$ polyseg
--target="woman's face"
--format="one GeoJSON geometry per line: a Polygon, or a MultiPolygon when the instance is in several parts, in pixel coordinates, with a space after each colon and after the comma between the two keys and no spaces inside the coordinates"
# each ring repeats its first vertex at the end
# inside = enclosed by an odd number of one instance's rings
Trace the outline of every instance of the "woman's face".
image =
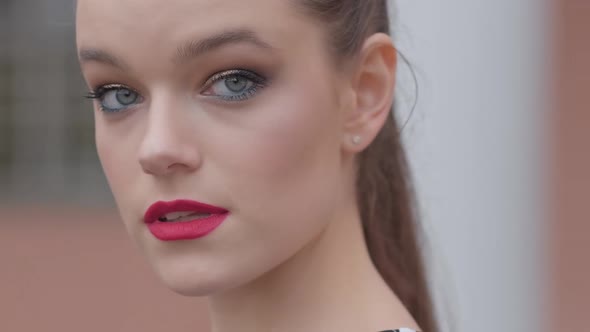
{"type": "Polygon", "coordinates": [[[290,1],[264,0],[175,0],[171,1],[143,0],[79,0],[77,12],[77,39],[83,73],[95,99],[96,140],[99,157],[127,230],[159,276],[171,288],[186,295],[205,295],[235,287],[259,277],[294,255],[321,232],[332,219],[348,188],[343,188],[348,176],[342,155],[342,92],[345,80],[337,73],[329,56],[323,28],[298,11],[290,1]],[[222,207],[230,212],[228,218],[209,235],[194,240],[164,241],[157,239],[144,223],[144,213],[155,201],[171,201],[178,199],[190,199],[222,207]]]}

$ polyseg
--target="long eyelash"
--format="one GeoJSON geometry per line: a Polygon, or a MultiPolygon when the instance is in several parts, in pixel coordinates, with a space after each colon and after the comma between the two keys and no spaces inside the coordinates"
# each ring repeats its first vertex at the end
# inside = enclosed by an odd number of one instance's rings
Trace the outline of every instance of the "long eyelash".
{"type": "Polygon", "coordinates": [[[108,85],[103,85],[98,87],[93,90],[88,92],[84,97],[90,99],[99,99],[103,97],[108,91],[118,89],[127,89],[131,91],[135,91],[130,88],[124,85],[120,84],[106,84],[108,85]]]}
{"type": "Polygon", "coordinates": [[[249,70],[243,69],[232,69],[215,74],[208,79],[203,85],[207,88],[217,81],[233,76],[240,76],[245,77],[249,79],[257,85],[264,85],[267,83],[267,79],[249,70]]]}
{"type": "Polygon", "coordinates": [[[98,99],[102,97],[102,94],[99,93],[95,91],[89,91],[86,95],[82,96],[85,98],[90,99],[98,99]]]}
{"type": "Polygon", "coordinates": [[[88,91],[88,93],[83,96],[84,98],[91,99],[99,99],[103,95],[96,90],[91,90],[93,91],[88,91]]]}

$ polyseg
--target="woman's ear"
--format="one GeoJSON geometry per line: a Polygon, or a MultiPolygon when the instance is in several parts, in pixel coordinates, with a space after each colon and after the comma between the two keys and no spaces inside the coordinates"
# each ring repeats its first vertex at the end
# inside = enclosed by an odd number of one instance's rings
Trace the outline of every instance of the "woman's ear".
{"type": "Polygon", "coordinates": [[[343,149],[349,152],[356,153],[361,151],[368,147],[378,134],[387,119],[393,103],[396,77],[397,59],[397,53],[390,37],[383,33],[378,33],[369,37],[364,43],[352,78],[353,106],[346,115],[344,120],[343,141],[343,149]]]}

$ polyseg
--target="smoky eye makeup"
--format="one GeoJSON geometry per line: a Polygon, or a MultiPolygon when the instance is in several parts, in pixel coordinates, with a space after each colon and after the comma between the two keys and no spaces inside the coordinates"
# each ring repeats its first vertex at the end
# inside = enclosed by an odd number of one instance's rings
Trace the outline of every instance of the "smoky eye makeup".
{"type": "MultiPolygon", "coordinates": [[[[271,79],[265,74],[261,74],[262,70],[258,69],[250,69],[246,67],[234,67],[228,66],[229,69],[212,71],[214,73],[206,75],[196,88],[191,88],[187,81],[186,88],[191,90],[195,95],[220,104],[231,104],[235,106],[240,105],[240,102],[244,102],[254,98],[270,85],[271,79]]],[[[83,97],[90,99],[95,100],[100,110],[107,114],[121,113],[137,106],[143,103],[145,99],[138,91],[125,84],[112,83],[110,84],[99,85],[83,97]]]]}
{"type": "Polygon", "coordinates": [[[97,100],[100,109],[106,113],[118,113],[128,109],[137,105],[144,101],[144,98],[135,90],[123,84],[107,84],[98,87],[89,92],[85,97],[89,99],[97,100]]]}
{"type": "Polygon", "coordinates": [[[204,83],[200,93],[203,96],[216,99],[227,102],[235,102],[244,101],[253,98],[263,89],[269,85],[269,79],[266,77],[252,70],[246,69],[231,69],[218,72],[210,76],[204,83]]]}

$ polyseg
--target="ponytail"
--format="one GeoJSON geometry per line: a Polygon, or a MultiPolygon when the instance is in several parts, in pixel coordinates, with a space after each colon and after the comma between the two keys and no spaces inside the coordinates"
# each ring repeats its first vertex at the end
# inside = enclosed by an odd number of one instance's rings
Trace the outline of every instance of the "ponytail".
{"type": "MultiPolygon", "coordinates": [[[[398,127],[392,110],[386,123],[375,140],[359,157],[359,172],[357,178],[357,199],[361,214],[365,238],[372,261],[388,285],[396,294],[425,332],[438,332],[433,306],[426,276],[425,267],[419,244],[420,236],[416,215],[413,190],[410,184],[410,174],[398,127]]],[[[380,32],[390,34],[388,7],[386,0],[294,0],[298,6],[328,26],[328,39],[336,61],[354,57],[360,50],[365,39],[371,35],[380,32]]]]}

